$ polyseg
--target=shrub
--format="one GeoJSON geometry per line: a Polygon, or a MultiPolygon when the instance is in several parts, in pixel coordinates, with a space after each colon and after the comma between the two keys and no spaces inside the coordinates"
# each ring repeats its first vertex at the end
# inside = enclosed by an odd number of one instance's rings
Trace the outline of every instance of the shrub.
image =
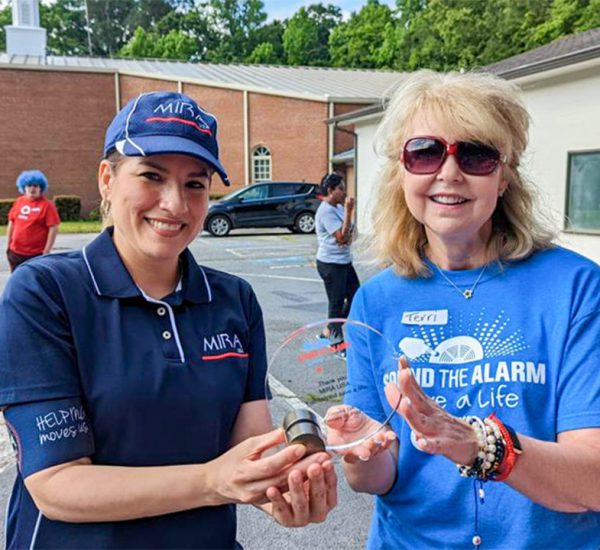
{"type": "Polygon", "coordinates": [[[0,199],[0,225],[4,225],[8,224],[8,215],[10,210],[14,203],[15,203],[16,199],[0,199]]]}
{"type": "Polygon", "coordinates": [[[56,195],[54,198],[54,203],[60,215],[61,221],[76,221],[81,219],[81,197],[74,195],[56,195]]]}
{"type": "Polygon", "coordinates": [[[87,220],[92,221],[101,221],[102,218],[99,207],[93,208],[95,209],[90,210],[87,216],[87,220]]]}

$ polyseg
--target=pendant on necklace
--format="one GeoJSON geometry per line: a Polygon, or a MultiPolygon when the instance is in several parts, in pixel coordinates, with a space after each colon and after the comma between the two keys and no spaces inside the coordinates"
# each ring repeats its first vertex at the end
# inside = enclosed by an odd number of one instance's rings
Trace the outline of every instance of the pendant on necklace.
{"type": "Polygon", "coordinates": [[[468,300],[469,299],[472,297],[473,293],[471,289],[465,289],[463,293],[464,298],[468,300]]]}

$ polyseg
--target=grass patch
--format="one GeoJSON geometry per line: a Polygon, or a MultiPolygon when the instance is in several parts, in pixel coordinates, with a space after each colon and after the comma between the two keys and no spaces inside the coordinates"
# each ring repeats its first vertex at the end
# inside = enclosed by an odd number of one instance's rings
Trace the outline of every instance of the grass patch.
{"type": "MultiPolygon", "coordinates": [[[[101,231],[102,226],[102,222],[100,221],[78,220],[80,221],[69,221],[61,222],[59,230],[59,234],[67,234],[90,233],[97,233],[101,231]]],[[[0,225],[0,236],[6,236],[6,225],[0,225]]]]}

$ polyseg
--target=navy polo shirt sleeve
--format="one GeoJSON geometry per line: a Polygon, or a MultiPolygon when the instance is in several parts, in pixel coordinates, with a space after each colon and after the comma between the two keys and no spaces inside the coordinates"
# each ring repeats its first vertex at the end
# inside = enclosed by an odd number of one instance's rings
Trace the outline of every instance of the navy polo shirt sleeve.
{"type": "Polygon", "coordinates": [[[7,407],[3,413],[17,457],[18,468],[24,478],[34,473],[56,465],[92,455],[94,451],[94,442],[84,407],[78,398],[35,402],[7,407]]]}
{"type": "Polygon", "coordinates": [[[246,313],[248,321],[249,333],[249,364],[248,375],[244,397],[244,402],[257,400],[266,398],[265,389],[265,381],[267,369],[266,346],[265,332],[262,311],[257,299],[249,284],[247,286],[246,313]]]}
{"type": "Polygon", "coordinates": [[[80,397],[80,386],[74,345],[69,322],[58,285],[52,278],[48,268],[27,263],[12,274],[0,299],[0,407],[30,402],[75,397],[80,397]]]}

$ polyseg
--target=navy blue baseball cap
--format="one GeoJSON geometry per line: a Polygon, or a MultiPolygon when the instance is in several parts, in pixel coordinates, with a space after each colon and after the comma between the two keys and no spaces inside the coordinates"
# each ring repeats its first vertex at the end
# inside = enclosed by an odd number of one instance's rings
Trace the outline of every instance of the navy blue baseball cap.
{"type": "Polygon", "coordinates": [[[104,146],[105,157],[115,150],[126,156],[143,156],[159,154],[183,154],[196,157],[212,166],[227,186],[231,184],[224,168],[219,160],[219,150],[217,138],[217,120],[213,115],[204,110],[192,99],[184,94],[171,92],[151,92],[141,94],[130,101],[116,116],[107,129],[104,146]]]}

